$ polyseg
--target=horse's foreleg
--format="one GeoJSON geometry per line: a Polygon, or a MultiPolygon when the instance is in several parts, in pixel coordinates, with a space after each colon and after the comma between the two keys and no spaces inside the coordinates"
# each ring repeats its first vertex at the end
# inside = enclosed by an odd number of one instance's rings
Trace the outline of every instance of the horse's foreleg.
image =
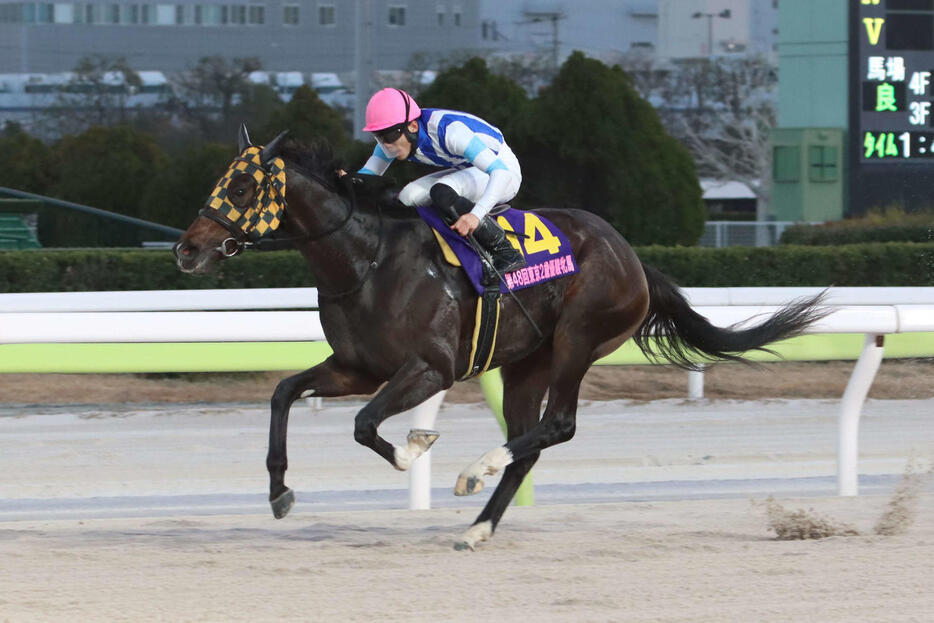
{"type": "Polygon", "coordinates": [[[275,518],[282,518],[288,513],[294,503],[294,493],[284,485],[284,474],[288,465],[286,445],[288,418],[290,409],[295,400],[304,395],[329,396],[340,396],[352,394],[370,394],[378,388],[379,382],[341,366],[332,356],[317,366],[285,379],[278,384],[271,400],[271,413],[269,446],[266,465],[270,475],[270,500],[275,518]]]}
{"type": "Polygon", "coordinates": [[[374,398],[358,414],[355,419],[354,437],[357,442],[372,449],[397,469],[406,471],[413,460],[429,449],[438,436],[437,432],[424,430],[414,430],[409,433],[406,446],[394,446],[378,435],[377,430],[379,425],[389,417],[415,407],[440,391],[450,386],[451,380],[422,360],[418,359],[411,359],[399,369],[374,398]]]}
{"type": "MultiPolygon", "coordinates": [[[[548,384],[551,356],[542,349],[526,360],[504,366],[502,371],[504,386],[503,411],[507,426],[507,440],[515,439],[533,428],[538,421],[542,402],[548,384]]],[[[487,540],[495,530],[501,518],[522,482],[538,458],[539,453],[534,453],[509,465],[490,499],[474,523],[454,545],[456,550],[474,549],[479,542],[487,540]]]]}

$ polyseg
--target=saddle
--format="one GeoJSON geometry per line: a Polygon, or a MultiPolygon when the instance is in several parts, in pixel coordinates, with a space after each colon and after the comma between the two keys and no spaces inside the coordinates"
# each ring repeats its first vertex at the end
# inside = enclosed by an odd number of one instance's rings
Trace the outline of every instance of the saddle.
{"type": "Polygon", "coordinates": [[[417,207],[418,213],[431,229],[439,245],[443,257],[450,265],[462,267],[478,294],[477,309],[468,373],[460,381],[483,373],[489,365],[494,350],[503,293],[533,286],[576,273],[578,269],[569,240],[554,224],[536,213],[518,210],[502,204],[492,210],[487,218],[494,218],[505,231],[512,244],[524,255],[527,263],[526,267],[504,275],[501,282],[488,268],[468,242],[448,227],[432,208],[417,207]]]}

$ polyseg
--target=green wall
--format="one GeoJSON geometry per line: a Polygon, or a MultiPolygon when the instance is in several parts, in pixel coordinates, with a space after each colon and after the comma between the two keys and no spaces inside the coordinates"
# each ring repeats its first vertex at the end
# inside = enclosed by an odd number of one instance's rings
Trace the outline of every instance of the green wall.
{"type": "Polygon", "coordinates": [[[844,132],[838,128],[778,128],[772,133],[773,156],[772,187],[772,216],[778,221],[802,221],[811,222],[842,219],[844,207],[845,153],[844,132]]]}
{"type": "Polygon", "coordinates": [[[846,203],[846,135],[848,124],[848,4],[839,0],[782,0],[779,5],[779,83],[778,126],[772,133],[773,158],[772,197],[769,217],[783,221],[818,221],[843,219],[846,203]],[[797,152],[798,166],[797,180],[788,174],[791,151],[797,152]],[[827,159],[833,157],[835,147],[835,176],[827,159]]]}

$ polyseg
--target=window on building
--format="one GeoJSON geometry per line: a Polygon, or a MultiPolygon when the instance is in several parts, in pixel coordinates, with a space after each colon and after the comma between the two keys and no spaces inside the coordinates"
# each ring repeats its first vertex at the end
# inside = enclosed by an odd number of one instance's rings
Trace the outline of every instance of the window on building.
{"type": "Polygon", "coordinates": [[[406,6],[388,6],[388,24],[392,26],[404,26],[406,22],[406,6]]]}
{"type": "Polygon", "coordinates": [[[159,4],[155,6],[155,24],[160,25],[175,25],[175,7],[171,4],[159,4]]]}
{"type": "Polygon", "coordinates": [[[121,12],[121,23],[126,24],[140,24],[140,9],[139,5],[134,3],[128,6],[124,6],[121,12]]]}
{"type": "Polygon", "coordinates": [[[462,12],[460,7],[454,7],[453,12],[453,20],[454,26],[461,27],[462,16],[462,12]]]}
{"type": "Polygon", "coordinates": [[[298,25],[300,21],[299,5],[285,5],[283,8],[283,23],[286,25],[298,25]]]}
{"type": "Polygon", "coordinates": [[[837,147],[824,145],[809,145],[808,150],[809,180],[813,182],[832,182],[838,180],[837,155],[837,147]]]}
{"type": "Polygon", "coordinates": [[[246,24],[246,6],[241,4],[242,5],[230,5],[230,24],[241,25],[246,24]]]}
{"type": "Polygon", "coordinates": [[[178,3],[175,7],[175,25],[182,25],[186,24],[186,13],[185,6],[178,3]]]}
{"type": "Polygon", "coordinates": [[[248,19],[250,25],[260,25],[265,24],[265,7],[262,5],[249,5],[248,19]]]}
{"type": "Polygon", "coordinates": [[[336,24],[336,9],[334,5],[319,5],[318,9],[319,19],[319,25],[326,26],[332,26],[336,24]]]}
{"type": "Polygon", "coordinates": [[[151,24],[154,20],[154,16],[152,11],[150,5],[146,4],[140,5],[140,17],[139,22],[142,24],[151,24]]]}
{"type": "Polygon", "coordinates": [[[54,23],[54,3],[38,3],[38,8],[37,19],[38,23],[54,23]]]}
{"type": "Polygon", "coordinates": [[[201,5],[195,5],[193,15],[193,21],[195,25],[201,25],[203,22],[203,16],[202,9],[201,5]]]}
{"type": "Polygon", "coordinates": [[[109,24],[120,24],[121,8],[119,4],[114,3],[114,4],[107,5],[106,10],[105,18],[105,22],[109,24]]]}
{"type": "Polygon", "coordinates": [[[223,25],[227,24],[228,18],[228,8],[226,5],[222,6],[214,5],[205,5],[203,8],[203,23],[207,25],[223,25]]]}
{"type": "Polygon", "coordinates": [[[22,12],[21,7],[14,5],[0,5],[0,23],[18,23],[22,21],[22,12]]]}
{"type": "Polygon", "coordinates": [[[72,23],[74,20],[74,3],[55,3],[54,10],[54,22],[63,24],[66,23],[72,23]]]}
{"type": "Polygon", "coordinates": [[[773,180],[776,182],[796,182],[800,180],[800,149],[796,146],[775,146],[773,153],[773,180]]]}
{"type": "Polygon", "coordinates": [[[437,25],[442,28],[444,25],[446,8],[442,5],[436,5],[437,25]]]}

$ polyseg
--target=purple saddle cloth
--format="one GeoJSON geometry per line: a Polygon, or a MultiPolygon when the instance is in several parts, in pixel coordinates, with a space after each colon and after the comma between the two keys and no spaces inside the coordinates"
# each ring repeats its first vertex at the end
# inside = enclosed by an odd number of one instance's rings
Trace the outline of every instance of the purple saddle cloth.
{"type": "MultiPolygon", "coordinates": [[[[489,213],[507,232],[507,239],[514,243],[518,241],[519,250],[525,257],[527,264],[525,268],[503,275],[505,283],[500,282],[500,291],[518,290],[576,273],[578,269],[569,240],[555,225],[542,216],[533,212],[523,211],[503,206],[498,206],[489,213]],[[509,230],[525,235],[515,236],[508,235],[509,230]]],[[[459,260],[472,284],[480,295],[485,291],[482,281],[483,271],[481,260],[467,240],[450,229],[431,207],[418,207],[417,211],[423,220],[441,236],[459,260]]]]}

